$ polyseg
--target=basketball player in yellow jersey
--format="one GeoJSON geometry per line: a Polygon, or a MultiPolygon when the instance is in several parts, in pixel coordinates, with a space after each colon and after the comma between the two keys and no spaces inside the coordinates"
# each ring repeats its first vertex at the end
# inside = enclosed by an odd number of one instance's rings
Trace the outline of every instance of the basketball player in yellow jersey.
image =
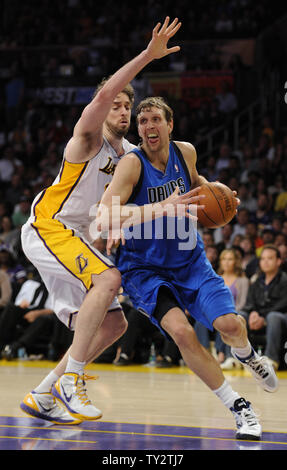
{"type": "Polygon", "coordinates": [[[148,46],[136,57],[117,71],[114,75],[101,86],[93,100],[87,105],[75,127],[73,135],[66,147],[61,171],[52,186],[41,192],[35,199],[32,206],[31,216],[22,229],[22,244],[24,252],[37,269],[46,285],[53,300],[53,310],[66,325],[74,330],[74,338],[70,349],[52,372],[30,393],[26,396],[21,404],[21,408],[30,415],[61,424],[73,424],[86,420],[97,420],[103,414],[89,400],[86,393],[84,378],[84,366],[93,360],[104,350],[123,334],[126,328],[126,321],[120,306],[115,298],[121,284],[121,275],[108,259],[91,246],[89,235],[89,211],[101,198],[106,186],[111,180],[114,169],[120,156],[133,148],[124,138],[129,128],[133,95],[129,83],[149,62],[180,50],[178,46],[168,48],[167,43],[176,33],[181,25],[176,18],[172,23],[167,16],[162,26],[159,22],[154,29],[148,46]]]}

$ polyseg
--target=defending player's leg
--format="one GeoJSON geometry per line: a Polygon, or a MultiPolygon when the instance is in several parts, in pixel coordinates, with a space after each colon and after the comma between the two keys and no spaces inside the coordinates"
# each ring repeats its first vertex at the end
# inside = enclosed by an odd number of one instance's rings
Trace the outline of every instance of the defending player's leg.
{"type": "MultiPolygon", "coordinates": [[[[22,410],[31,416],[50,421],[56,424],[77,424],[83,421],[83,418],[77,417],[73,417],[60,399],[57,401],[51,392],[52,387],[65,372],[70,351],[70,347],[69,349],[53,371],[49,373],[37,387],[24,398],[20,406],[22,410]]],[[[123,335],[127,327],[127,322],[121,308],[116,308],[118,309],[107,312],[104,320],[97,334],[90,345],[88,352],[86,365],[94,360],[107,348],[123,335]]],[[[83,383],[86,379],[86,375],[80,377],[83,383]]],[[[83,390],[84,384],[82,383],[82,388],[81,392],[83,395],[83,390]]],[[[102,414],[99,410],[98,417],[102,414]]]]}
{"type": "Polygon", "coordinates": [[[274,392],[278,389],[278,380],[274,368],[264,356],[260,356],[255,352],[248,339],[246,325],[244,318],[241,315],[229,314],[217,318],[214,322],[213,325],[216,330],[220,332],[223,341],[230,346],[232,355],[244,365],[251,373],[257,382],[265,391],[274,392]]]}
{"type": "Polygon", "coordinates": [[[237,431],[236,436],[239,439],[260,440],[262,432],[261,426],[255,414],[252,409],[251,404],[234,391],[224,378],[222,371],[218,363],[206,349],[201,346],[192,327],[188,321],[184,313],[178,308],[174,307],[165,314],[161,321],[161,326],[173,339],[177,345],[187,366],[209,387],[222,402],[225,406],[229,408],[236,420],[237,431]]]}

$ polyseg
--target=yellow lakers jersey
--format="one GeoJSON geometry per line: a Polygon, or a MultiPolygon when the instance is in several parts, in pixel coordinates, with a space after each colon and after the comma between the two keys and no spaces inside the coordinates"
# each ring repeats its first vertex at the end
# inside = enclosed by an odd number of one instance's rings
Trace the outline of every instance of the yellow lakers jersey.
{"type": "MultiPolygon", "coordinates": [[[[120,158],[108,141],[104,138],[103,144],[98,154],[88,161],[83,163],[70,163],[64,157],[60,171],[52,185],[44,190],[36,196],[32,205],[29,222],[34,224],[39,219],[55,219],[62,223],[66,227],[74,230],[77,235],[81,236],[90,242],[89,227],[92,219],[91,214],[91,208],[95,206],[101,199],[103,193],[111,181],[116,166],[120,158]]],[[[125,154],[136,147],[125,139],[123,139],[123,146],[125,154]]]]}

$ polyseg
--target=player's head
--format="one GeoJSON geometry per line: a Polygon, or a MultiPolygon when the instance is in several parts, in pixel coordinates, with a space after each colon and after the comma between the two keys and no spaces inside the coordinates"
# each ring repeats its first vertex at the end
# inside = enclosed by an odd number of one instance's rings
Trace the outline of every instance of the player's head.
{"type": "Polygon", "coordinates": [[[148,97],[139,103],[136,110],[136,119],[138,128],[138,132],[143,144],[152,151],[157,151],[170,140],[173,127],[173,111],[162,97],[148,97]]]}
{"type": "MultiPolygon", "coordinates": [[[[124,88],[115,98],[112,106],[105,121],[105,126],[108,131],[114,135],[118,137],[124,137],[127,133],[129,129],[130,125],[131,115],[131,110],[134,103],[134,90],[131,84],[127,84],[124,88]]],[[[108,80],[109,79],[103,79],[96,89],[95,95],[101,90],[108,80]]]]}

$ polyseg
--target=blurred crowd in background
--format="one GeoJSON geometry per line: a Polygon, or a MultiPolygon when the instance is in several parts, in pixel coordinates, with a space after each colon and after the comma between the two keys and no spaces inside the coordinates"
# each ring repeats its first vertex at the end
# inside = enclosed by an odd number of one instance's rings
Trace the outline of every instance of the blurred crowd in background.
{"type": "MultiPolygon", "coordinates": [[[[166,1],[164,12],[161,2],[148,0],[142,5],[137,5],[137,15],[127,2],[115,2],[107,1],[102,4],[93,1],[67,0],[59,2],[11,1],[5,3],[0,31],[1,80],[0,131],[0,270],[1,277],[0,320],[7,305],[12,304],[24,309],[18,296],[23,284],[29,280],[34,280],[36,290],[42,281],[22,252],[20,238],[21,227],[29,217],[32,200],[41,190],[52,184],[60,168],[64,149],[82,110],[81,106],[46,105],[39,97],[31,97],[27,90],[31,87],[63,80],[62,66],[71,65],[73,84],[96,85],[102,76],[108,76],[147,44],[155,18],[161,19],[167,14],[181,18],[184,10],[184,24],[176,38],[182,45],[182,56],[176,63],[172,56],[149,66],[149,72],[196,70],[222,70],[220,59],[215,53],[194,57],[185,52],[185,44],[193,40],[220,38],[242,38],[255,37],[282,14],[283,8],[280,2],[276,8],[267,0],[256,3],[249,0],[228,0],[224,1],[194,0],[191,7],[187,0],[176,2],[166,1]],[[36,45],[42,45],[39,50],[30,50],[36,45]]],[[[198,151],[198,170],[210,181],[221,181],[237,192],[241,202],[237,215],[230,224],[215,230],[200,229],[208,258],[216,271],[220,268],[220,254],[227,249],[235,249],[244,275],[250,284],[259,276],[261,250],[268,244],[277,247],[281,260],[280,271],[287,272],[287,131],[276,129],[268,109],[255,131],[253,142],[249,141],[247,136],[241,136],[235,149],[229,141],[222,141],[217,153],[211,153],[203,159],[198,151]]],[[[207,132],[225,122],[229,123],[241,105],[241,96],[229,90],[227,83],[210,104],[194,109],[186,102],[163,91],[164,96],[175,112],[174,140],[190,140],[194,145],[207,132]]],[[[133,83],[139,94],[152,94],[152,88],[139,76],[133,83]]],[[[40,298],[37,310],[52,318],[47,299],[40,298]]],[[[138,140],[134,117],[127,139],[136,144],[138,140]]],[[[235,55],[229,65],[236,77],[237,69],[243,66],[235,55]]],[[[49,357],[56,359],[64,347],[54,354],[54,346],[46,336],[46,345],[50,345],[49,357]]],[[[2,322],[0,326],[0,350],[15,340],[1,337],[2,322]]],[[[113,350],[113,358],[108,360],[119,362],[120,347],[118,343],[113,350]]],[[[16,355],[24,342],[16,344],[10,356],[16,355]]],[[[123,296],[123,303],[127,313],[133,308],[123,296]]],[[[129,353],[124,355],[121,362],[130,362],[129,353]]],[[[60,329],[51,323],[49,332],[60,329]]],[[[62,346],[70,339],[63,334],[62,346]]],[[[160,362],[166,356],[161,349],[160,362]]],[[[151,342],[147,341],[146,351],[150,349],[151,342]]],[[[34,321],[26,320],[25,327],[34,321]]],[[[22,332],[20,324],[18,338],[22,332]]]]}

